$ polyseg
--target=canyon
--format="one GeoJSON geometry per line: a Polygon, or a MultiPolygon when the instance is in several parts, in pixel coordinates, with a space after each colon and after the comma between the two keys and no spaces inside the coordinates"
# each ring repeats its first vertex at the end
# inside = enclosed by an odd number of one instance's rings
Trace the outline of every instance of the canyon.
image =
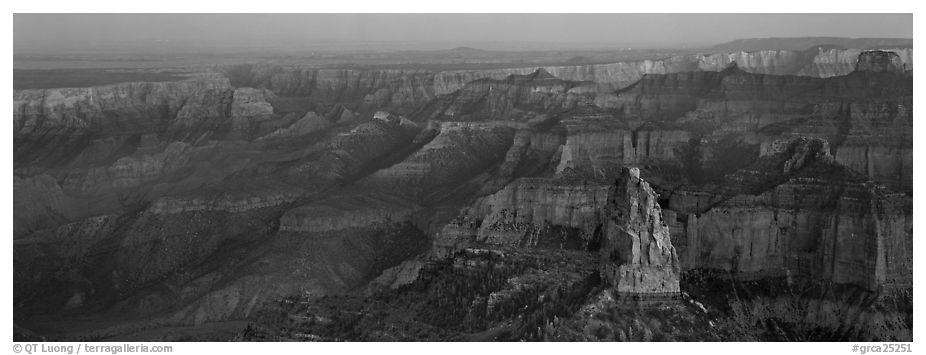
{"type": "MultiPolygon", "coordinates": [[[[784,326],[819,329],[817,340],[908,341],[912,339],[913,48],[867,49],[816,45],[809,48],[711,52],[611,63],[479,69],[337,69],[263,63],[223,65],[176,81],[115,83],[103,86],[15,90],[13,95],[14,147],[14,322],[19,338],[114,340],[192,326],[219,327],[239,321],[246,325],[213,335],[219,339],[267,340],[793,340],[769,329],[784,326]],[[808,304],[825,305],[842,316],[806,311],[808,304]],[[795,310],[804,316],[781,319],[768,309],[795,310]]],[[[196,340],[180,334],[171,339],[196,340]]]]}

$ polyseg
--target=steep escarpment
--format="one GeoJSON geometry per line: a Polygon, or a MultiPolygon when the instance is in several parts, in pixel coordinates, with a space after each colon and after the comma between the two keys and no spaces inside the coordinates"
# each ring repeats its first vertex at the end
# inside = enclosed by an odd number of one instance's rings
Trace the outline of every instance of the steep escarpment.
{"type": "Polygon", "coordinates": [[[907,68],[907,61],[909,53],[902,51],[899,52],[878,50],[880,51],[868,51],[864,52],[859,55],[855,70],[858,71],[883,72],[891,72],[902,73],[908,70],[912,70],[912,68],[907,68]]]}
{"type": "Polygon", "coordinates": [[[780,151],[761,159],[753,166],[728,176],[728,190],[719,189],[719,196],[706,206],[692,208],[672,200],[670,207],[678,212],[684,226],[673,237],[679,247],[685,269],[704,268],[729,270],[745,278],[777,276],[803,277],[837,283],[856,285],[873,291],[883,287],[905,287],[910,284],[912,257],[909,252],[912,241],[910,200],[902,194],[894,193],[835,162],[823,140],[799,139],[781,146],[780,151]]]}
{"type": "Polygon", "coordinates": [[[602,184],[598,181],[573,181],[566,179],[521,179],[498,192],[482,199],[466,209],[439,233],[434,243],[433,251],[435,258],[448,257],[468,248],[541,248],[582,250],[601,253],[601,277],[620,293],[645,294],[678,292],[678,260],[671,242],[668,228],[663,221],[655,192],[639,176],[639,168],[624,168],[613,185],[602,184]]]}
{"type": "Polygon", "coordinates": [[[767,127],[759,131],[768,137],[766,144],[782,139],[805,135],[813,135],[836,143],[831,145],[836,160],[856,171],[862,172],[880,183],[900,191],[912,192],[912,99],[908,96],[900,96],[887,100],[879,100],[874,95],[867,99],[815,105],[813,116],[767,127]]]}
{"type": "MultiPolygon", "coordinates": [[[[604,64],[572,66],[549,66],[541,68],[545,71],[562,80],[595,82],[607,89],[617,89],[633,83],[645,74],[652,73],[667,73],[696,70],[697,66],[689,57],[674,57],[662,60],[650,60],[604,64]]],[[[535,70],[527,68],[514,68],[480,71],[450,71],[440,72],[435,75],[435,93],[439,95],[451,93],[459,89],[467,83],[481,79],[491,79],[498,80],[513,75],[525,75],[535,70]]]]}
{"type": "MultiPolygon", "coordinates": [[[[589,81],[597,83],[602,90],[614,90],[623,88],[632,84],[648,74],[665,74],[696,71],[720,71],[733,62],[748,73],[819,77],[823,78],[848,74],[855,70],[857,58],[864,51],[857,49],[844,49],[816,46],[807,50],[764,50],[681,55],[663,59],[575,66],[548,66],[542,68],[559,79],[574,81],[589,81]]],[[[463,87],[466,83],[485,78],[492,79],[502,79],[510,75],[526,75],[534,70],[527,68],[470,71],[447,71],[436,73],[434,80],[434,92],[438,95],[449,94],[463,87]]],[[[883,50],[897,53],[905,70],[913,70],[912,55],[912,48],[896,48],[883,50]]]]}
{"type": "Polygon", "coordinates": [[[557,170],[559,172],[570,169],[601,178],[616,176],[617,168],[624,165],[634,165],[650,163],[677,165],[677,152],[680,147],[686,146],[693,137],[692,133],[679,129],[660,129],[654,126],[641,126],[634,129],[606,115],[582,115],[573,117],[564,121],[568,133],[557,170]]]}
{"type": "MultiPolygon", "coordinates": [[[[359,101],[365,109],[383,108],[410,115],[412,105],[424,103],[436,97],[453,93],[480,79],[501,80],[512,75],[529,75],[538,67],[528,67],[474,70],[453,70],[433,72],[411,69],[382,70],[318,69],[294,66],[278,66],[254,64],[229,67],[223,70],[234,86],[266,88],[279,95],[291,97],[307,97],[316,105],[334,101],[359,101]]],[[[862,50],[816,46],[807,50],[766,50],[677,55],[668,58],[600,64],[551,66],[541,68],[561,80],[594,82],[602,90],[615,90],[628,86],[648,74],[664,74],[694,71],[720,71],[732,61],[749,73],[822,77],[845,75],[855,70],[856,59],[862,50]]],[[[906,70],[913,70],[911,48],[883,49],[897,53],[906,70]]]]}
{"type": "Polygon", "coordinates": [[[144,130],[174,117],[183,107],[188,98],[199,92],[230,89],[229,81],[224,77],[216,75],[207,75],[196,79],[175,82],[149,83],[142,82],[110,85],[101,87],[34,90],[19,90],[14,93],[14,130],[20,134],[45,129],[139,130],[144,130]]]}
{"type": "Polygon", "coordinates": [[[574,107],[580,102],[590,102],[594,96],[595,88],[594,83],[561,80],[542,68],[525,75],[512,74],[500,80],[484,78],[470,82],[454,93],[444,96],[428,105],[426,111],[418,114],[429,119],[458,121],[493,120],[529,121],[533,119],[542,119],[551,114],[568,110],[574,107]]]}
{"type": "Polygon", "coordinates": [[[812,65],[801,69],[797,74],[809,76],[826,77],[845,75],[857,69],[858,60],[859,56],[866,52],[888,52],[893,53],[898,56],[895,60],[895,66],[902,71],[913,71],[913,52],[912,48],[901,48],[885,49],[881,51],[867,51],[856,49],[844,49],[846,50],[818,48],[818,53],[814,58],[812,65]]]}
{"type": "Polygon", "coordinates": [[[292,185],[271,181],[248,181],[246,189],[241,189],[245,184],[232,182],[222,186],[202,189],[181,195],[170,195],[158,198],[150,203],[146,211],[151,213],[165,215],[201,211],[211,211],[235,213],[281,205],[294,201],[307,194],[307,191],[292,185]]]}
{"type": "Polygon", "coordinates": [[[238,180],[262,179],[269,175],[296,186],[302,186],[314,191],[329,189],[341,184],[351,183],[406,156],[425,143],[434,135],[433,129],[420,126],[402,117],[379,111],[372,119],[354,120],[351,114],[338,117],[330,115],[324,117],[311,113],[286,128],[279,129],[257,139],[255,151],[265,150],[281,152],[280,156],[247,166],[236,174],[238,180]]]}
{"type": "Polygon", "coordinates": [[[241,65],[228,68],[224,71],[234,86],[264,88],[282,96],[306,98],[314,107],[322,107],[333,102],[359,102],[358,109],[365,111],[383,109],[405,114],[412,112],[414,105],[425,103],[436,96],[433,90],[433,74],[418,70],[361,70],[339,69],[318,69],[264,65],[241,65]]]}
{"type": "MultiPolygon", "coordinates": [[[[824,79],[806,77],[748,74],[735,65],[720,72],[699,72],[663,75],[648,75],[627,89],[618,91],[612,96],[599,96],[595,102],[615,113],[604,115],[603,123],[618,127],[613,121],[628,121],[630,130],[649,124],[663,136],[680,131],[673,141],[665,142],[676,149],[665,149],[655,158],[674,158],[667,153],[687,149],[683,141],[687,138],[709,143],[722,140],[730,136],[738,136],[752,144],[778,139],[803,135],[819,136],[830,141],[838,161],[867,173],[877,181],[899,190],[909,191],[907,177],[897,178],[911,162],[908,154],[912,141],[908,137],[912,123],[909,112],[912,83],[909,76],[895,71],[870,71],[863,64],[861,69],[849,75],[824,79]],[[876,162],[867,158],[870,153],[884,159],[876,162]],[[753,132],[761,133],[759,137],[752,136],[753,132]],[[901,139],[881,139],[889,136],[901,139]]],[[[609,156],[632,162],[639,153],[639,145],[606,143],[588,144],[589,148],[582,148],[581,138],[568,150],[579,155],[562,161],[590,161],[594,167],[596,150],[602,150],[609,156]],[[622,149],[602,147],[624,145],[622,149]]],[[[863,63],[876,60],[868,57],[885,57],[877,52],[867,52],[857,59],[863,63]]],[[[702,155],[701,160],[710,160],[710,156],[702,155]]],[[[625,139],[617,138],[607,139],[612,142],[625,139]]],[[[596,135],[607,135],[611,133],[592,133],[596,135]]]]}
{"type": "Polygon", "coordinates": [[[607,200],[610,188],[607,184],[596,182],[589,184],[574,185],[553,179],[518,179],[496,193],[485,197],[463,210],[458,217],[445,226],[437,236],[434,243],[434,253],[439,256],[451,255],[455,252],[471,246],[483,244],[529,248],[544,247],[575,249],[587,249],[598,243],[595,233],[601,223],[603,210],[607,200]]]}
{"type": "Polygon", "coordinates": [[[486,123],[443,122],[440,126],[437,135],[415,152],[396,164],[375,172],[358,183],[362,186],[375,189],[400,189],[410,196],[426,200],[431,193],[456,186],[475,176],[486,169],[501,162],[512,143],[515,130],[503,124],[486,123]]]}

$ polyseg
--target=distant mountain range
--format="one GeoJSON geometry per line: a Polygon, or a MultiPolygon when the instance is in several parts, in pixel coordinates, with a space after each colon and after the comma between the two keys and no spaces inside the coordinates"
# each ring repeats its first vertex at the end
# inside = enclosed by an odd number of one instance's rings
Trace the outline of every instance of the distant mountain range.
{"type": "Polygon", "coordinates": [[[835,37],[804,37],[782,38],[759,38],[739,39],[717,45],[711,49],[720,51],[746,51],[769,50],[803,50],[817,46],[833,46],[841,48],[877,49],[886,48],[913,48],[913,40],[904,38],[857,38],[835,37]]]}

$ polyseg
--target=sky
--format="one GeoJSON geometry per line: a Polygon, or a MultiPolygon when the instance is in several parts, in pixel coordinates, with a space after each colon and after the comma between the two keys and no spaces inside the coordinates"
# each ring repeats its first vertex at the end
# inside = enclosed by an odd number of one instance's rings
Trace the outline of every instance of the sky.
{"type": "Polygon", "coordinates": [[[589,44],[628,47],[703,47],[741,38],[822,36],[851,37],[889,37],[912,38],[913,14],[14,14],[14,46],[66,46],[88,41],[103,42],[135,42],[139,41],[232,43],[244,45],[271,42],[410,42],[445,43],[447,47],[484,42],[589,44]]]}

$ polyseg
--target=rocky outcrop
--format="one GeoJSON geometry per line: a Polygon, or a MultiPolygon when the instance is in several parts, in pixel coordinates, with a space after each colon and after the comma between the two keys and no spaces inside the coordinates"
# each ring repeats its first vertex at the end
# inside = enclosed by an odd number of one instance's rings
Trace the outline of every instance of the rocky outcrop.
{"type": "Polygon", "coordinates": [[[654,294],[677,293],[679,289],[679,262],[659,206],[656,201],[657,197],[647,182],[641,180],[638,168],[624,168],[616,182],[606,210],[608,214],[604,226],[601,244],[601,274],[603,279],[620,293],[641,294],[654,294]]]}
{"type": "Polygon", "coordinates": [[[521,250],[536,249],[597,251],[601,254],[600,271],[602,277],[621,294],[669,294],[678,292],[679,263],[655,193],[639,176],[639,168],[624,168],[614,186],[592,184],[566,180],[536,179],[521,179],[492,195],[485,197],[466,209],[436,236],[432,252],[434,257],[445,258],[473,248],[501,248],[505,250],[521,250]]]}
{"type": "Polygon", "coordinates": [[[236,88],[233,93],[233,98],[230,109],[229,114],[232,120],[233,128],[242,129],[252,124],[272,117],[274,113],[273,107],[269,102],[274,99],[274,94],[268,90],[264,89],[244,88],[236,88]]]}
{"type": "Polygon", "coordinates": [[[418,279],[422,270],[426,265],[426,263],[418,260],[411,260],[394,267],[387,269],[367,286],[369,290],[390,289],[397,289],[413,282],[418,279]]]}
{"type": "Polygon", "coordinates": [[[290,232],[321,233],[342,230],[352,228],[364,228],[382,224],[402,223],[410,220],[414,213],[419,211],[421,207],[407,201],[385,195],[376,196],[362,195],[352,195],[348,196],[337,196],[289,210],[280,218],[280,230],[290,232]]]}
{"type": "Polygon", "coordinates": [[[858,71],[881,72],[891,72],[902,73],[908,70],[906,64],[901,56],[894,52],[882,51],[866,51],[859,55],[855,70],[858,71]]]}
{"type": "MultiPolygon", "coordinates": [[[[859,57],[863,52],[863,50],[857,49],[831,49],[819,48],[818,53],[814,56],[812,64],[804,67],[797,74],[799,75],[812,76],[824,78],[837,76],[846,75],[857,69],[859,57]]],[[[899,60],[898,67],[903,71],[913,71],[913,48],[896,48],[883,50],[896,54],[899,60]]]]}
{"type": "Polygon", "coordinates": [[[228,191],[211,194],[205,193],[182,196],[170,196],[160,198],[152,202],[146,211],[156,214],[175,214],[202,211],[210,211],[234,213],[244,212],[250,210],[276,206],[294,201],[301,197],[305,193],[297,188],[281,186],[274,186],[279,184],[260,185],[256,184],[250,184],[247,190],[228,191]]]}
{"type": "Polygon", "coordinates": [[[434,251],[439,256],[446,256],[470,246],[485,245],[528,248],[587,249],[594,240],[596,231],[601,222],[603,209],[608,198],[609,188],[606,184],[587,183],[573,184],[553,179],[523,178],[509,184],[501,190],[478,201],[463,211],[458,217],[443,228],[434,240],[434,251]]]}

